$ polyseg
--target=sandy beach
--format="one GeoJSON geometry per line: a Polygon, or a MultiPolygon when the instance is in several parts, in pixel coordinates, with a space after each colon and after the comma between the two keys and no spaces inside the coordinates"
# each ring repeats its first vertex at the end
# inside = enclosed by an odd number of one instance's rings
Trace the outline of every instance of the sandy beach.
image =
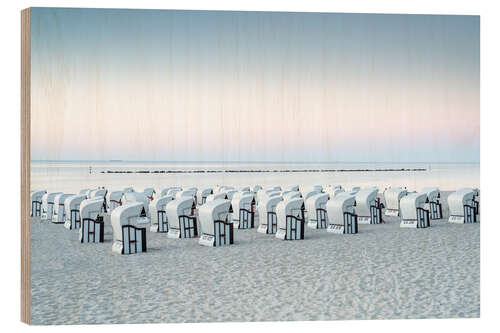
{"type": "Polygon", "coordinates": [[[68,231],[61,225],[31,221],[31,318],[33,324],[86,324],[242,321],[328,320],[479,317],[480,313],[480,224],[452,224],[445,222],[448,216],[447,197],[450,192],[441,192],[444,219],[431,222],[431,228],[417,230],[399,228],[399,218],[384,217],[386,223],[381,225],[360,225],[358,235],[332,235],[323,230],[306,229],[304,241],[281,241],[270,235],[258,234],[255,229],[235,231],[235,245],[216,248],[198,246],[198,239],[167,239],[166,234],[147,233],[148,252],[140,255],[116,255],[111,252],[112,230],[106,219],[105,242],[100,244],[80,244],[77,231],[68,231]]]}

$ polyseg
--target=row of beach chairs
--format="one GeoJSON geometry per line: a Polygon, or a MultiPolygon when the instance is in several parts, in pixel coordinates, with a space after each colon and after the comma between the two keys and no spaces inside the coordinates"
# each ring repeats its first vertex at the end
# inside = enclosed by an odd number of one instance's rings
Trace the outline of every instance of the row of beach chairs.
{"type": "MultiPolygon", "coordinates": [[[[297,184],[283,189],[279,186],[264,188],[257,186],[247,186],[237,189],[231,186],[217,186],[213,188],[190,188],[172,187],[164,188],[158,195],[153,188],[147,188],[138,193],[131,187],[116,191],[108,191],[104,188],[80,190],[79,194],[49,193],[45,191],[31,191],[31,215],[40,217],[42,221],[64,224],[67,229],[79,231],[79,238],[82,243],[104,242],[104,217],[108,215],[113,231],[112,252],[124,254],[147,252],[147,228],[151,232],[166,233],[168,238],[190,238],[199,237],[199,244],[209,246],[234,244],[234,229],[255,229],[256,215],[260,221],[256,231],[284,240],[295,240],[304,239],[304,228],[322,229],[335,234],[354,234],[358,232],[358,224],[383,224],[382,208],[387,216],[400,216],[400,227],[425,228],[430,226],[430,220],[443,218],[439,188],[425,188],[418,192],[410,192],[402,188],[389,188],[384,191],[385,206],[381,201],[377,187],[360,188],[356,187],[346,190],[339,185],[327,186],[316,185],[302,191],[297,184]]],[[[473,223],[479,221],[478,189],[461,189],[448,196],[450,215],[448,221],[455,223],[473,223]]]]}

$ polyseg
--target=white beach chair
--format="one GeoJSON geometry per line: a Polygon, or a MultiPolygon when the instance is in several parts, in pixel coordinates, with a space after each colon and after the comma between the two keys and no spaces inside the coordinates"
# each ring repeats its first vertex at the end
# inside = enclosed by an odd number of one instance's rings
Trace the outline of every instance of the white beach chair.
{"type": "Polygon", "coordinates": [[[174,187],[174,188],[169,189],[167,193],[164,195],[174,196],[174,197],[178,194],[176,193],[182,192],[182,188],[178,187],[174,187]]]}
{"type": "Polygon", "coordinates": [[[389,188],[385,190],[384,195],[386,205],[384,214],[387,216],[399,216],[400,201],[403,197],[407,195],[407,191],[408,190],[397,187],[399,188],[389,188]]]}
{"type": "Polygon", "coordinates": [[[199,206],[203,205],[206,201],[208,196],[212,194],[213,193],[213,189],[211,188],[201,188],[203,189],[199,189],[196,194],[196,205],[199,206]]]}
{"type": "Polygon", "coordinates": [[[65,200],[70,197],[75,195],[73,194],[64,194],[63,193],[56,195],[54,198],[53,210],[52,219],[52,223],[57,224],[64,224],[66,219],[65,214],[65,200]]]}
{"type": "Polygon", "coordinates": [[[121,199],[124,193],[121,189],[116,191],[111,191],[107,193],[106,199],[108,207],[107,210],[110,215],[114,209],[118,207],[122,204],[121,199]]]}
{"type": "Polygon", "coordinates": [[[86,200],[86,195],[82,194],[74,195],[65,199],[64,203],[65,215],[65,220],[64,225],[66,229],[73,230],[78,230],[81,226],[80,206],[83,201],[86,200]]]}
{"type": "Polygon", "coordinates": [[[300,240],[304,239],[304,228],[305,224],[304,211],[304,202],[302,198],[295,198],[288,200],[279,202],[276,207],[277,223],[277,227],[276,238],[284,240],[300,240]]]}
{"type": "Polygon", "coordinates": [[[80,195],[85,195],[91,190],[87,189],[81,189],[79,192],[80,195]]]}
{"type": "Polygon", "coordinates": [[[277,231],[277,223],[276,206],[283,200],[279,193],[281,192],[271,192],[272,194],[277,193],[279,195],[267,196],[262,198],[259,204],[257,209],[259,217],[259,226],[257,230],[260,233],[271,234],[275,234],[277,231]]]}
{"type": "Polygon", "coordinates": [[[144,204],[141,202],[133,202],[131,203],[126,203],[121,206],[114,209],[111,215],[111,223],[113,230],[113,239],[112,252],[120,254],[130,254],[147,252],[146,226],[150,222],[143,217],[144,204]]]}
{"type": "Polygon", "coordinates": [[[358,224],[378,224],[382,223],[382,206],[378,197],[378,188],[365,188],[357,192],[355,196],[356,198],[356,213],[358,217],[358,224]]]}
{"type": "Polygon", "coordinates": [[[452,193],[448,196],[449,216],[448,222],[455,223],[474,223],[479,222],[478,211],[479,203],[476,199],[478,191],[476,189],[468,188],[464,188],[452,193]]]}
{"type": "Polygon", "coordinates": [[[425,209],[429,211],[431,221],[432,220],[440,219],[443,217],[442,212],[442,205],[439,200],[440,198],[440,192],[438,188],[436,187],[424,187],[420,192],[420,193],[424,193],[427,195],[427,199],[425,205],[425,209]]]}
{"type": "Polygon", "coordinates": [[[326,193],[317,193],[309,197],[305,202],[305,207],[307,212],[308,220],[308,227],[315,229],[326,229],[328,226],[328,218],[326,208],[326,204],[329,199],[329,195],[326,193]]]}
{"type": "Polygon", "coordinates": [[[47,193],[42,196],[41,215],[41,220],[44,221],[51,221],[52,219],[53,212],[54,206],[54,200],[56,196],[62,193],[63,192],[55,192],[51,193],[47,193]]]}
{"type": "Polygon", "coordinates": [[[254,212],[255,202],[254,197],[251,193],[247,195],[236,196],[231,200],[232,212],[232,222],[234,226],[239,229],[245,229],[254,228],[254,212]]]}
{"type": "Polygon", "coordinates": [[[357,215],[354,208],[355,206],[355,196],[349,193],[341,193],[330,199],[326,205],[327,214],[329,221],[327,232],[339,234],[354,234],[358,233],[358,226],[357,215]]]}
{"type": "Polygon", "coordinates": [[[164,197],[159,197],[153,200],[149,205],[149,209],[151,217],[151,224],[150,231],[153,232],[165,233],[168,232],[168,221],[166,211],[166,205],[171,201],[175,199],[173,196],[162,196],[164,197]]]}
{"type": "Polygon", "coordinates": [[[237,193],[238,193],[238,191],[233,189],[231,189],[225,192],[225,193],[228,200],[232,200],[233,196],[237,193]]]}
{"type": "Polygon", "coordinates": [[[401,220],[400,227],[405,228],[425,228],[430,227],[429,211],[425,209],[425,205],[427,198],[427,193],[410,193],[403,197],[400,202],[400,206],[401,220]]]}
{"type": "Polygon", "coordinates": [[[30,193],[31,207],[31,212],[30,216],[32,217],[36,217],[41,216],[42,206],[42,200],[43,196],[47,193],[45,190],[35,190],[30,193]]]}
{"type": "Polygon", "coordinates": [[[104,241],[104,223],[102,215],[102,206],[104,202],[104,197],[98,197],[96,198],[83,200],[80,205],[80,211],[81,225],[79,231],[80,243],[99,243],[104,241]]]}
{"type": "Polygon", "coordinates": [[[192,238],[198,236],[198,230],[196,212],[196,208],[193,197],[188,196],[186,197],[181,197],[167,203],[165,210],[166,210],[167,218],[169,226],[168,237],[171,238],[192,238]]]}
{"type": "Polygon", "coordinates": [[[228,221],[228,215],[231,204],[232,203],[228,200],[219,199],[208,202],[199,208],[199,220],[202,232],[199,241],[199,245],[212,246],[217,246],[233,244],[234,231],[233,224],[228,221]]]}

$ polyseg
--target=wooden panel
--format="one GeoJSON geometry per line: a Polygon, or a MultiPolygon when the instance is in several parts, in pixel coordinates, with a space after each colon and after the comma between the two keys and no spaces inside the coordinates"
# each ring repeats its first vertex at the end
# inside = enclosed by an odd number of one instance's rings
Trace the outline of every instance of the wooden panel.
{"type": "Polygon", "coordinates": [[[30,297],[31,293],[30,284],[30,209],[29,205],[30,189],[30,108],[31,104],[30,77],[31,66],[30,33],[30,8],[21,11],[21,150],[21,250],[21,321],[30,324],[30,297]]]}

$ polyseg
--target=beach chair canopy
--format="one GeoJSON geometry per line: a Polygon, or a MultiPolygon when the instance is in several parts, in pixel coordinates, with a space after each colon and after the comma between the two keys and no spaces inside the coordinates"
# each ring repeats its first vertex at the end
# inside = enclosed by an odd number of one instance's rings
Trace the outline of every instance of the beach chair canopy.
{"type": "Polygon", "coordinates": [[[225,192],[219,192],[217,193],[211,194],[207,197],[206,202],[217,200],[224,199],[228,198],[227,197],[225,192]]]}
{"type": "Polygon", "coordinates": [[[252,192],[256,193],[257,192],[262,189],[262,186],[258,185],[254,185],[252,188],[252,192]]]}
{"type": "Polygon", "coordinates": [[[284,201],[296,198],[301,198],[301,193],[298,191],[285,191],[281,193],[284,201]]]}
{"type": "Polygon", "coordinates": [[[177,198],[185,197],[189,197],[194,198],[196,194],[197,190],[193,189],[186,189],[188,190],[183,190],[176,193],[175,196],[177,198]]]}
{"type": "Polygon", "coordinates": [[[121,199],[124,193],[122,190],[115,190],[117,191],[112,191],[108,192],[107,197],[107,201],[108,203],[112,201],[114,201],[119,202],[121,199]]]}
{"type": "Polygon", "coordinates": [[[320,191],[316,190],[308,190],[310,191],[306,191],[301,194],[302,197],[305,201],[312,196],[317,195],[315,194],[321,193],[320,191]]]}
{"type": "Polygon", "coordinates": [[[146,216],[150,216],[149,213],[149,200],[144,193],[138,192],[127,192],[129,193],[125,193],[122,197],[122,205],[124,204],[138,202],[142,203],[144,209],[146,214],[146,216]]]}
{"type": "MultiPolygon", "coordinates": [[[[265,216],[266,218],[268,212],[275,212],[276,210],[276,206],[284,199],[280,196],[275,196],[269,197],[270,196],[263,198],[261,202],[259,202],[259,218],[265,219],[265,216]]],[[[278,192],[273,192],[276,193],[280,193],[278,192]]]]}
{"type": "Polygon", "coordinates": [[[133,187],[127,187],[123,189],[123,192],[126,193],[134,192],[134,191],[133,187]]]}
{"type": "Polygon", "coordinates": [[[94,189],[96,190],[91,190],[88,196],[90,198],[104,197],[106,194],[106,189],[94,189]]]}

